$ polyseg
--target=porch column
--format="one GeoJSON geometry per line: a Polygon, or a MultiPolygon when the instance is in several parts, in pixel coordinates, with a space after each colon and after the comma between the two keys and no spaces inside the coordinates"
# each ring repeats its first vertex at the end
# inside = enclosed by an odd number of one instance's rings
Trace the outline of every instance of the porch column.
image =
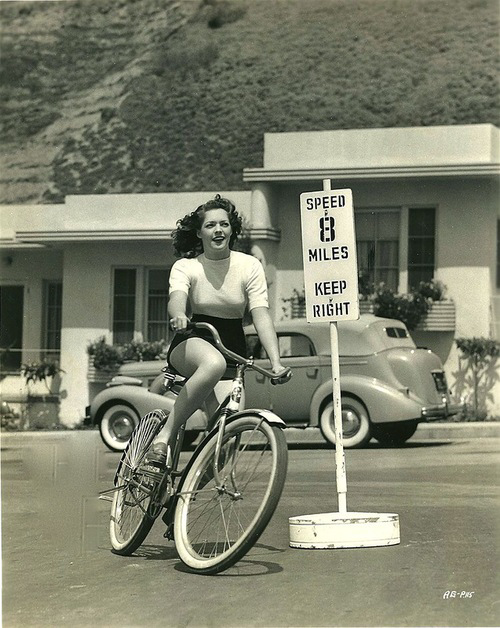
{"type": "Polygon", "coordinates": [[[111,301],[109,271],[109,263],[105,265],[106,246],[77,243],[66,249],[64,257],[63,294],[63,314],[61,340],[61,367],[64,371],[61,383],[61,395],[60,418],[62,424],[73,426],[80,422],[84,416],[85,407],[89,404],[88,365],[87,346],[101,336],[110,339],[110,313],[111,301]]]}
{"type": "Polygon", "coordinates": [[[268,284],[270,312],[274,319],[280,313],[277,306],[278,293],[277,288],[277,272],[280,236],[278,207],[273,197],[273,191],[269,183],[257,183],[252,186],[251,205],[251,226],[252,254],[260,260],[264,267],[268,284]]]}

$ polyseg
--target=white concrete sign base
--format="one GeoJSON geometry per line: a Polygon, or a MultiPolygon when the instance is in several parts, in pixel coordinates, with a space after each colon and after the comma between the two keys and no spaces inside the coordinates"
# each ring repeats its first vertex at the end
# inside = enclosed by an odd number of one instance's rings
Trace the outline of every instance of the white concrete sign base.
{"type": "Polygon", "coordinates": [[[314,549],[357,548],[395,545],[400,543],[399,515],[390,513],[335,512],[289,517],[290,548],[314,549]]]}

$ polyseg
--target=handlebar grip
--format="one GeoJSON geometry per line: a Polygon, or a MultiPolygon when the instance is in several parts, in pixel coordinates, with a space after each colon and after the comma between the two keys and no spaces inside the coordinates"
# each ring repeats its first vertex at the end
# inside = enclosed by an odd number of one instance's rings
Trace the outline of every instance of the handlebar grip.
{"type": "Polygon", "coordinates": [[[290,368],[287,368],[282,375],[279,375],[276,377],[271,378],[271,384],[274,385],[279,385],[283,384],[287,382],[291,379],[292,375],[292,372],[290,368]]]}

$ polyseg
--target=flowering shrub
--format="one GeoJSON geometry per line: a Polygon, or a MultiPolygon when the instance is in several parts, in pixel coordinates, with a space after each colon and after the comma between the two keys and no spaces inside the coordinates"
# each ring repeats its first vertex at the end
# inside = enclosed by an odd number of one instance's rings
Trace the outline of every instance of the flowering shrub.
{"type": "Polygon", "coordinates": [[[123,349],[121,347],[107,344],[105,337],[103,336],[87,347],[87,352],[91,359],[93,365],[96,369],[106,371],[115,371],[124,361],[123,349]]]}
{"type": "Polygon", "coordinates": [[[128,343],[110,345],[106,341],[105,337],[103,336],[87,347],[87,352],[91,359],[93,365],[96,369],[110,372],[118,369],[121,364],[132,361],[141,361],[165,359],[167,346],[164,340],[148,342],[134,340],[128,343]]]}
{"type": "Polygon", "coordinates": [[[444,299],[445,287],[441,282],[430,281],[432,282],[421,282],[417,289],[407,294],[400,295],[388,288],[383,283],[379,285],[372,300],[374,305],[374,314],[377,316],[396,319],[403,321],[409,330],[414,330],[422,319],[428,312],[433,302],[444,299]]]}
{"type": "Polygon", "coordinates": [[[406,294],[400,295],[396,294],[390,289],[386,287],[382,284],[377,290],[373,299],[374,307],[374,314],[377,316],[395,319],[402,321],[410,331],[415,329],[422,318],[427,314],[429,307],[427,299],[420,294],[406,294]]]}
{"type": "Polygon", "coordinates": [[[123,352],[124,361],[143,361],[161,359],[166,359],[166,345],[164,340],[150,342],[134,340],[128,343],[119,346],[123,352]]]}

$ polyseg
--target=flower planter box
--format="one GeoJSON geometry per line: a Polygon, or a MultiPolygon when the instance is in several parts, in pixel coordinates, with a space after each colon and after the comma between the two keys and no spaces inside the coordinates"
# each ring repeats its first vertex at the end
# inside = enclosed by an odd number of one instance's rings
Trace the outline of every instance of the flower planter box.
{"type": "Polygon", "coordinates": [[[291,308],[291,318],[293,319],[306,318],[306,307],[305,303],[292,303],[291,308]]]}
{"type": "Polygon", "coordinates": [[[442,301],[435,301],[427,314],[420,322],[416,328],[417,331],[431,331],[435,332],[442,331],[455,331],[456,322],[455,303],[450,300],[444,300],[442,301]]]}
{"type": "Polygon", "coordinates": [[[359,303],[359,310],[360,314],[373,313],[373,302],[368,300],[360,300],[359,303]]]}

